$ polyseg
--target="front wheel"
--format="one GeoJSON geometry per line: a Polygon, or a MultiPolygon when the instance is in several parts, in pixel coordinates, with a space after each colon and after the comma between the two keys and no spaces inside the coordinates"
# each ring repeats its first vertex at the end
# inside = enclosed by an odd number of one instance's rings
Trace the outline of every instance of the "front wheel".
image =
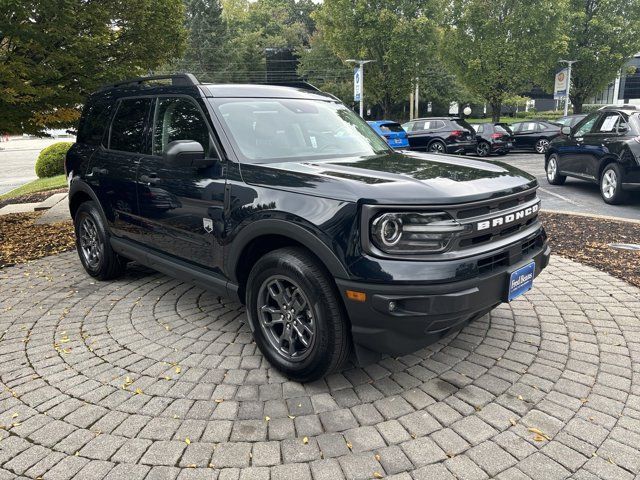
{"type": "Polygon", "coordinates": [[[546,174],[548,182],[553,185],[560,185],[564,184],[566,180],[566,176],[559,174],[558,159],[557,155],[555,153],[549,156],[547,163],[546,170],[546,174]]]}
{"type": "Polygon", "coordinates": [[[76,247],[82,264],[88,274],[100,280],[109,280],[119,276],[126,270],[126,260],[114,252],[109,242],[109,237],[101,215],[94,201],[87,201],[80,205],[74,217],[74,223],[76,238],[76,247]]]}
{"type": "Polygon", "coordinates": [[[549,145],[549,140],[545,138],[541,138],[536,142],[535,146],[535,150],[536,152],[541,154],[545,153],[548,149],[549,145]]]}
{"type": "Polygon", "coordinates": [[[600,180],[600,188],[602,197],[605,202],[609,204],[620,204],[626,199],[626,193],[622,188],[622,184],[623,174],[618,164],[613,163],[606,166],[602,173],[600,180]]]}
{"type": "Polygon", "coordinates": [[[349,356],[351,345],[350,333],[344,309],[333,282],[324,269],[311,255],[301,248],[284,248],[268,253],[258,260],[251,271],[247,283],[247,312],[256,343],[271,364],[290,378],[302,382],[315,380],[340,368],[349,356]]]}
{"type": "Polygon", "coordinates": [[[476,150],[477,155],[481,157],[485,157],[490,155],[491,151],[491,147],[489,143],[483,141],[478,143],[476,150]]]}

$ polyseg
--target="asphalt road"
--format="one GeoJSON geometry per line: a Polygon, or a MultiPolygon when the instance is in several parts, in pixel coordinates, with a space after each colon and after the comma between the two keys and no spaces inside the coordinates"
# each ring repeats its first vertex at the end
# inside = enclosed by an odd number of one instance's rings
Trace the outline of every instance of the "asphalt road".
{"type": "Polygon", "coordinates": [[[73,138],[62,138],[58,139],[44,138],[32,138],[26,139],[13,137],[9,142],[4,142],[0,143],[0,194],[6,193],[24,184],[37,178],[35,174],[34,168],[39,152],[44,148],[54,143],[61,141],[73,141],[73,138]]]}
{"type": "Polygon", "coordinates": [[[640,192],[632,192],[626,205],[619,205],[615,206],[606,204],[601,197],[598,185],[575,179],[568,178],[565,184],[561,186],[551,185],[547,182],[544,167],[544,156],[536,153],[521,153],[517,152],[503,157],[491,157],[491,159],[508,163],[536,176],[540,185],[539,194],[542,200],[542,209],[546,210],[593,215],[599,215],[612,218],[616,217],[640,221],[640,192]]]}

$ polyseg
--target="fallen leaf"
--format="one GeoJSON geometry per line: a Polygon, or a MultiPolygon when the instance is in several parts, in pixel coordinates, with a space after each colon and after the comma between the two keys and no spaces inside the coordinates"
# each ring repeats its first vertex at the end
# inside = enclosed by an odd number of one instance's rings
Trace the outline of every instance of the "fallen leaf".
{"type": "Polygon", "coordinates": [[[221,398],[217,399],[214,399],[214,402],[217,403],[221,403],[225,400],[221,398]]]}
{"type": "Polygon", "coordinates": [[[270,417],[269,416],[265,416],[265,421],[268,422],[270,421],[270,417]]]}
{"type": "Polygon", "coordinates": [[[380,473],[376,471],[373,474],[374,478],[379,479],[383,478],[383,475],[380,473]]]}
{"type": "Polygon", "coordinates": [[[352,448],[352,444],[349,442],[347,442],[346,445],[351,451],[352,448]]]}
{"type": "Polygon", "coordinates": [[[185,439],[185,443],[188,445],[192,444],[191,443],[191,441],[189,437],[186,437],[185,439]]]}
{"type": "Polygon", "coordinates": [[[137,387],[139,388],[136,388],[134,393],[137,394],[143,394],[143,390],[142,392],[141,388],[137,387]]]}
{"type": "Polygon", "coordinates": [[[512,426],[516,426],[517,423],[515,419],[514,418],[510,418],[509,420],[512,426]]]}
{"type": "Polygon", "coordinates": [[[181,372],[181,368],[180,366],[176,366],[175,368],[175,372],[176,374],[180,374],[181,372]]]}
{"type": "Polygon", "coordinates": [[[373,457],[378,461],[382,460],[381,459],[380,455],[378,454],[377,454],[373,457]]]}
{"type": "Polygon", "coordinates": [[[304,436],[302,440],[303,444],[308,444],[309,440],[308,441],[308,437],[304,436]]]}

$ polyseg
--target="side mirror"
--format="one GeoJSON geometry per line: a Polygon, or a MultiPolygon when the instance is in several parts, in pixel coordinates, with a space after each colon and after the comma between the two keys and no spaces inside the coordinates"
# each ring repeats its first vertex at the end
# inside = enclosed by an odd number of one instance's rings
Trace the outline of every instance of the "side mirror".
{"type": "Polygon", "coordinates": [[[624,125],[620,125],[617,130],[617,133],[620,134],[626,134],[629,130],[628,126],[624,125]]]}
{"type": "Polygon", "coordinates": [[[564,135],[569,136],[571,133],[571,127],[567,126],[562,126],[561,129],[561,133],[564,135]]]}
{"type": "Polygon", "coordinates": [[[176,140],[168,144],[166,150],[163,155],[165,162],[169,165],[177,167],[181,166],[188,167],[204,167],[215,163],[217,159],[205,159],[203,146],[199,142],[188,140],[176,140]]]}

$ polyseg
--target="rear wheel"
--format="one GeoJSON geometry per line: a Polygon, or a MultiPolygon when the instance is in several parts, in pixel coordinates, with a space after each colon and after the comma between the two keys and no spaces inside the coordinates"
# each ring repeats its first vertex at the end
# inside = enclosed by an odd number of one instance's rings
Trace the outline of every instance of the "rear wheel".
{"type": "Polygon", "coordinates": [[[431,143],[428,148],[428,151],[434,153],[445,153],[446,151],[446,147],[444,143],[442,141],[436,140],[431,143]]]}
{"type": "Polygon", "coordinates": [[[80,205],[74,217],[74,223],[76,238],[76,246],[82,264],[88,274],[100,280],[109,280],[122,275],[126,268],[126,260],[114,252],[109,242],[109,237],[101,215],[94,201],[87,201],[80,205]]]}
{"type": "Polygon", "coordinates": [[[540,154],[544,153],[548,150],[549,144],[549,140],[545,138],[538,139],[535,145],[535,151],[540,154]]]}
{"type": "Polygon", "coordinates": [[[623,202],[626,198],[626,193],[622,188],[622,184],[623,174],[618,164],[614,163],[611,163],[604,168],[600,180],[600,190],[604,201],[609,204],[618,204],[623,202]]]}
{"type": "Polygon", "coordinates": [[[485,157],[490,155],[491,151],[491,147],[489,143],[483,141],[478,143],[476,150],[477,155],[481,157],[485,157]]]}
{"type": "Polygon", "coordinates": [[[251,271],[247,283],[247,311],[256,343],[261,351],[273,366],[292,379],[299,381],[312,381],[340,368],[348,357],[351,347],[351,342],[346,315],[333,282],[320,264],[302,248],[284,248],[269,253],[259,259],[251,271]]]}
{"type": "Polygon", "coordinates": [[[546,170],[546,174],[548,182],[553,185],[560,185],[564,184],[566,180],[566,176],[559,174],[558,163],[558,158],[555,153],[550,155],[547,163],[546,170]]]}

